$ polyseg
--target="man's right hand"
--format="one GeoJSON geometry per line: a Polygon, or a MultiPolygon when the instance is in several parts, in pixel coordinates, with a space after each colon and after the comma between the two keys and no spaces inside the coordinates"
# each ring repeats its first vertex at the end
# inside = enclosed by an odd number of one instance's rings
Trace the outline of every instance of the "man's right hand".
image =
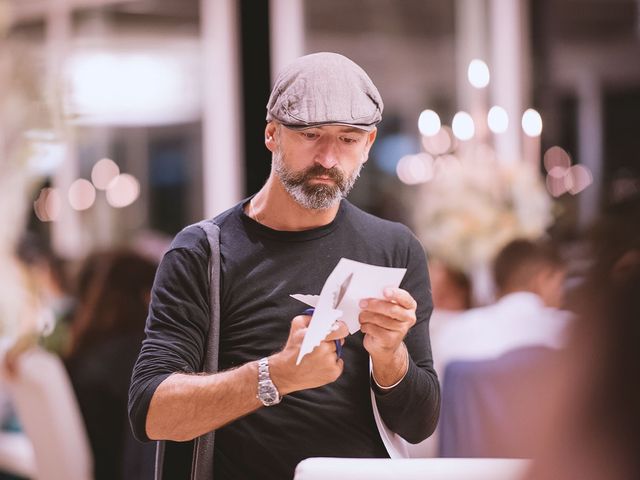
{"type": "MultiPolygon", "coordinates": [[[[256,396],[258,361],[253,361],[236,368],[209,375],[199,375],[176,373],[166,378],[158,387],[152,397],[146,419],[145,432],[150,439],[165,439],[177,441],[186,441],[223,426],[263,406],[256,396]]],[[[295,391],[318,387],[335,381],[343,371],[343,361],[337,357],[335,340],[343,341],[349,331],[342,322],[338,322],[339,327],[297,365],[296,360],[311,318],[305,315],[293,318],[288,340],[283,350],[269,357],[269,370],[271,378],[282,396],[295,391]]]]}
{"type": "Polygon", "coordinates": [[[318,387],[335,381],[342,373],[344,366],[343,360],[337,356],[334,339],[344,343],[344,338],[349,334],[347,326],[342,322],[338,321],[334,330],[310,353],[304,356],[299,365],[295,363],[311,319],[310,315],[299,315],[293,319],[287,343],[282,351],[269,357],[270,372],[271,378],[282,396],[295,391],[318,387]]]}

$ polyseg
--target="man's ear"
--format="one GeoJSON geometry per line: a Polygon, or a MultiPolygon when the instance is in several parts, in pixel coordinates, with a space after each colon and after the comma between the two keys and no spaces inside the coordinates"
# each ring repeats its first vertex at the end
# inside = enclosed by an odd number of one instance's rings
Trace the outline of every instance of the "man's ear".
{"type": "Polygon", "coordinates": [[[548,268],[542,268],[537,272],[532,281],[532,291],[542,298],[545,305],[549,307],[559,308],[562,307],[564,295],[564,280],[567,272],[562,268],[548,268]]]}
{"type": "Polygon", "coordinates": [[[265,128],[265,145],[269,151],[274,152],[277,148],[276,133],[277,135],[277,124],[274,122],[268,122],[265,128]]]}
{"type": "Polygon", "coordinates": [[[377,136],[377,128],[374,128],[372,131],[368,132],[364,155],[364,161],[365,163],[368,159],[369,152],[377,136]]]}

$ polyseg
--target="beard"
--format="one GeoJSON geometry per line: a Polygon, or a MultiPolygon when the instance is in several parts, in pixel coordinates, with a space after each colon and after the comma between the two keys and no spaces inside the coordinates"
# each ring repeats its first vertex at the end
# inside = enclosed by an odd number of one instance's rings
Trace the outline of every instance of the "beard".
{"type": "Polygon", "coordinates": [[[347,175],[337,167],[328,169],[316,164],[304,170],[296,172],[288,167],[285,162],[285,156],[279,148],[273,154],[274,169],[285,189],[299,205],[305,208],[315,210],[328,209],[338,202],[350,192],[359,176],[364,162],[360,163],[358,167],[351,175],[347,175]],[[311,184],[312,178],[321,176],[326,177],[332,180],[334,184],[317,183],[319,184],[311,184]]]}

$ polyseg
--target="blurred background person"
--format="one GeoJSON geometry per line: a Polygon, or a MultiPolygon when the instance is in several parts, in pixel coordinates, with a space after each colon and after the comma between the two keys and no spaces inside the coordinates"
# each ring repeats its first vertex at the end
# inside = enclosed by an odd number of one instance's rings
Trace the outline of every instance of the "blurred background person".
{"type": "Polygon", "coordinates": [[[539,453],[530,475],[529,479],[543,479],[628,480],[640,478],[640,457],[637,452],[640,441],[640,360],[637,349],[640,342],[640,222],[640,196],[617,206],[598,222],[592,232],[591,252],[596,255],[588,276],[577,295],[579,320],[574,323],[566,367],[551,378],[548,388],[557,392],[555,415],[546,419],[546,435],[539,439],[539,453]]]}
{"type": "Polygon", "coordinates": [[[30,313],[22,316],[18,323],[18,333],[9,341],[10,334],[3,338],[9,343],[4,359],[6,368],[11,371],[16,358],[25,350],[36,343],[42,343],[51,351],[60,354],[65,347],[70,318],[74,305],[73,297],[70,293],[64,262],[46,244],[43,239],[31,232],[26,232],[17,244],[14,255],[16,268],[19,273],[12,288],[23,289],[23,293],[18,295],[19,301],[30,313]]]}
{"type": "Polygon", "coordinates": [[[468,310],[452,317],[438,329],[432,340],[435,367],[443,388],[443,401],[440,425],[432,446],[439,456],[468,457],[527,457],[532,448],[525,442],[520,442],[518,430],[531,432],[526,413],[530,405],[527,397],[528,385],[538,385],[545,375],[541,374],[550,364],[547,349],[557,350],[564,345],[570,314],[558,309],[563,302],[564,282],[566,267],[555,248],[549,242],[518,239],[507,244],[498,254],[493,263],[493,281],[496,287],[498,300],[493,304],[468,310]]]}
{"type": "Polygon", "coordinates": [[[0,318],[11,321],[5,323],[4,328],[0,328],[0,431],[16,433],[22,432],[22,425],[14,404],[3,381],[12,382],[17,374],[17,363],[21,355],[38,345],[42,345],[54,353],[61,354],[67,338],[69,318],[73,307],[73,301],[69,291],[64,262],[48,248],[41,238],[31,232],[25,232],[18,242],[10,263],[5,265],[4,274],[12,279],[2,284],[5,294],[0,301],[0,318]]]}
{"type": "Polygon", "coordinates": [[[565,344],[565,333],[571,314],[558,309],[562,306],[566,267],[555,248],[548,243],[518,239],[507,244],[497,256],[493,265],[493,275],[499,297],[495,304],[470,310],[445,324],[433,342],[434,360],[440,380],[444,378],[447,365],[455,360],[480,360],[494,358],[516,348],[535,345],[559,348],[565,344]]]}
{"type": "Polygon", "coordinates": [[[31,279],[30,283],[36,291],[45,316],[39,327],[41,334],[41,342],[46,349],[61,355],[67,347],[71,319],[75,305],[75,300],[72,294],[66,262],[55,253],[43,238],[32,232],[25,232],[17,248],[17,258],[25,265],[31,279]]]}
{"type": "Polygon", "coordinates": [[[80,276],[83,282],[77,308],[72,322],[69,349],[66,355],[66,364],[86,426],[94,457],[95,473],[96,480],[104,479],[143,478],[144,467],[152,468],[153,445],[147,445],[151,450],[150,457],[145,457],[145,448],[134,440],[127,419],[126,408],[129,383],[132,369],[138,354],[143,336],[151,288],[155,274],[156,264],[132,251],[116,250],[94,254],[88,259],[80,276]]]}
{"type": "Polygon", "coordinates": [[[442,260],[435,258],[430,258],[428,267],[431,284],[434,307],[430,321],[430,332],[431,338],[437,337],[441,329],[450,319],[471,308],[471,284],[467,275],[463,272],[448,265],[442,260]]]}

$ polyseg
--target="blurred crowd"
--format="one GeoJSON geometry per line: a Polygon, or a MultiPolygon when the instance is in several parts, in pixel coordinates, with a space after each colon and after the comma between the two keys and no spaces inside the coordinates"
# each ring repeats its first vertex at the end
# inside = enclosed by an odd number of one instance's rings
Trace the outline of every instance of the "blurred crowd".
{"type": "MultiPolygon", "coordinates": [[[[442,414],[437,433],[413,451],[416,456],[518,458],[533,458],[529,479],[631,479],[640,477],[640,460],[635,449],[640,442],[640,362],[635,349],[640,340],[640,206],[635,198],[607,210],[579,243],[585,247],[576,249],[544,239],[513,239],[495,258],[492,267],[496,301],[488,305],[472,306],[471,282],[464,274],[431,257],[429,266],[435,307],[430,328],[434,362],[442,385],[442,414]]],[[[126,416],[127,393],[132,369],[141,344],[152,283],[159,258],[141,253],[139,248],[94,252],[79,265],[66,265],[37,236],[25,235],[14,254],[15,282],[8,291],[20,291],[21,308],[12,328],[3,325],[1,342],[2,372],[0,379],[0,439],[34,435],[13,394],[15,385],[28,376],[28,356],[34,351],[45,351],[63,362],[88,441],[93,471],[89,479],[133,479],[152,478],[154,446],[134,440],[126,416]]],[[[0,446],[0,479],[19,479],[30,470],[13,470],[3,463],[10,445],[6,440],[0,446]]]]}
{"type": "Polygon", "coordinates": [[[516,239],[504,247],[493,261],[493,275],[496,297],[495,303],[469,309],[470,283],[463,274],[434,261],[430,262],[435,309],[431,329],[434,362],[443,390],[441,419],[435,439],[428,439],[423,451],[445,457],[534,458],[529,479],[631,479],[640,476],[640,460],[637,455],[637,446],[640,442],[640,360],[635,352],[640,336],[640,201],[635,197],[608,208],[573,249],[546,239],[531,240],[516,239]]]}
{"type": "MultiPolygon", "coordinates": [[[[126,409],[130,375],[142,341],[150,294],[158,259],[144,252],[131,248],[122,248],[92,253],[77,266],[74,274],[41,240],[31,234],[21,240],[16,252],[15,259],[31,304],[20,320],[21,324],[13,335],[3,335],[3,359],[0,396],[0,421],[4,432],[37,436],[40,432],[30,432],[26,425],[29,420],[20,418],[21,410],[12,397],[12,384],[27,383],[30,374],[24,370],[30,368],[29,357],[33,352],[44,350],[56,359],[62,360],[83,424],[90,448],[94,479],[143,478],[152,471],[154,451],[153,445],[144,445],[134,440],[127,419],[126,409]]],[[[46,392],[47,385],[36,386],[31,393],[42,394],[42,408],[52,398],[61,398],[46,392]]],[[[65,442],[65,438],[49,438],[50,442],[65,442]]],[[[0,478],[22,478],[0,473],[0,478]]],[[[60,465],[70,460],[59,458],[60,465]]],[[[52,433],[43,426],[43,433],[52,433]]],[[[40,460],[36,450],[35,463],[40,460]]],[[[46,385],[48,378],[41,378],[46,385]]],[[[31,413],[22,411],[26,417],[31,413]]]]}

